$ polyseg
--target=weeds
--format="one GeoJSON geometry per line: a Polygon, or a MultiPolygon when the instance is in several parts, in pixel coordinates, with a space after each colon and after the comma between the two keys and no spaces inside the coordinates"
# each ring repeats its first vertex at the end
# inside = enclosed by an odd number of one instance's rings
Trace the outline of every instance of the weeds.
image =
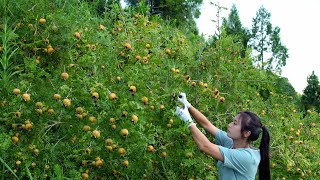
{"type": "Polygon", "coordinates": [[[14,56],[19,48],[17,46],[14,42],[14,40],[19,36],[15,33],[15,29],[11,30],[8,26],[9,19],[5,19],[4,22],[2,31],[0,32],[1,46],[1,56],[0,63],[1,61],[0,77],[0,81],[3,86],[4,87],[8,87],[7,86],[10,81],[10,80],[14,75],[19,73],[21,71],[15,69],[13,65],[13,60],[14,56]]]}

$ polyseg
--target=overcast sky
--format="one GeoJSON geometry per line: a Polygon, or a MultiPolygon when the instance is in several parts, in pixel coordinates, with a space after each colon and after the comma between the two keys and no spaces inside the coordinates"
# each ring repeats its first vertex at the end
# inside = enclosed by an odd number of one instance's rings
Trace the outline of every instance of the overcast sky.
{"type": "MultiPolygon", "coordinates": [[[[221,13],[221,17],[227,17],[233,4],[235,4],[237,8],[243,26],[251,29],[252,24],[252,20],[255,16],[259,8],[263,5],[267,11],[271,13],[271,21],[273,27],[277,26],[281,29],[280,34],[282,43],[288,48],[289,57],[287,60],[287,65],[281,69],[283,70],[282,76],[287,77],[292,85],[298,93],[302,94],[303,90],[307,85],[307,77],[314,71],[317,76],[320,77],[320,61],[318,52],[320,52],[320,47],[318,44],[320,41],[320,0],[239,0],[210,0],[213,2],[217,3],[229,9],[225,10],[221,13]]],[[[210,20],[216,20],[216,7],[212,5],[209,5],[209,0],[204,0],[200,17],[197,21],[198,27],[200,32],[208,36],[214,34],[216,24],[210,20]]]]}

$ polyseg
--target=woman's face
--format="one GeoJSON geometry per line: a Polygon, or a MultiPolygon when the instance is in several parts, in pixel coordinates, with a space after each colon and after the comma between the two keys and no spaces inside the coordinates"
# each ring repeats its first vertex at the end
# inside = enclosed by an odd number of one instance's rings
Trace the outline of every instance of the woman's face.
{"type": "Polygon", "coordinates": [[[229,137],[234,140],[235,140],[243,138],[241,132],[241,125],[240,116],[239,114],[234,117],[233,122],[229,123],[227,131],[228,138],[229,137]]]}

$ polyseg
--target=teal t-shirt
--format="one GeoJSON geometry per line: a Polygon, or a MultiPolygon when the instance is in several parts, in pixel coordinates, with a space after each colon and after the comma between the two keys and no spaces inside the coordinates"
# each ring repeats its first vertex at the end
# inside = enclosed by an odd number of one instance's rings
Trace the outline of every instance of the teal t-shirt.
{"type": "Polygon", "coordinates": [[[219,179],[222,180],[254,180],[261,157],[260,156],[260,151],[255,149],[249,148],[239,148],[233,149],[233,140],[227,136],[227,133],[219,129],[216,134],[216,143],[218,146],[221,153],[224,158],[224,162],[218,161],[217,165],[218,167],[219,179]]]}

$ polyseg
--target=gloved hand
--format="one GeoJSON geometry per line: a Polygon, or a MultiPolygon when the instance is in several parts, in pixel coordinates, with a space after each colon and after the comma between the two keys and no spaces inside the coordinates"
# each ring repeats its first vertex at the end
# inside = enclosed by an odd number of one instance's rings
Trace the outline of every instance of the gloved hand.
{"type": "Polygon", "coordinates": [[[183,108],[180,108],[178,105],[176,108],[176,113],[181,120],[185,123],[188,128],[192,125],[196,125],[195,124],[192,119],[188,110],[185,105],[183,108]]]}
{"type": "Polygon", "coordinates": [[[191,105],[187,100],[186,95],[185,93],[184,93],[180,93],[178,97],[178,101],[182,103],[185,107],[187,107],[188,110],[191,105]]]}

